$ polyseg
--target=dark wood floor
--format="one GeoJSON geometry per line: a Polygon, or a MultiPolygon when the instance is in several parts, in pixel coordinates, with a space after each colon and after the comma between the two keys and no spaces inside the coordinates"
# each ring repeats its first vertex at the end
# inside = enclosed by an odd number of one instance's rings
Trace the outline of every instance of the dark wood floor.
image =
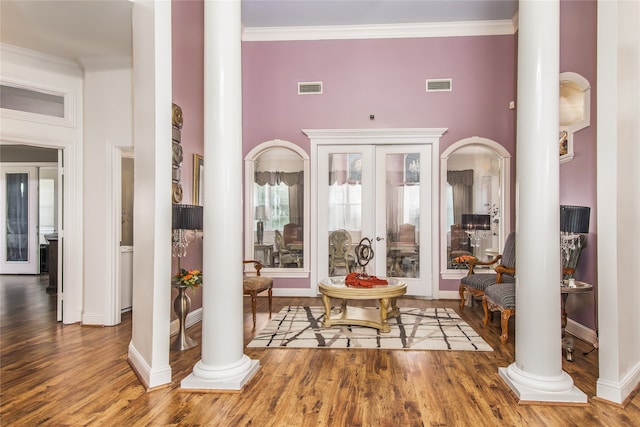
{"type": "MultiPolygon", "coordinates": [[[[486,328],[481,323],[481,307],[465,309],[462,315],[496,351],[490,352],[402,351],[380,350],[248,349],[244,353],[261,362],[261,369],[241,393],[193,393],[180,390],[179,384],[200,357],[200,347],[182,352],[171,352],[173,384],[146,392],[127,362],[127,348],[131,334],[131,317],[125,314],[122,324],[115,327],[85,327],[78,325],[62,325],[55,322],[55,297],[45,294],[46,279],[35,276],[0,276],[1,367],[0,378],[0,425],[5,426],[65,425],[216,426],[493,426],[623,426],[640,425],[640,399],[636,395],[625,408],[593,399],[597,375],[597,353],[587,344],[577,340],[575,362],[563,362],[563,369],[573,377],[575,384],[589,396],[589,404],[577,406],[521,405],[497,374],[497,368],[507,366],[514,361],[513,326],[509,343],[500,345],[498,320],[486,328]]],[[[321,305],[318,298],[274,298],[274,311],[291,304],[321,305]]],[[[399,305],[457,307],[455,301],[428,301],[404,298],[399,305]]],[[[245,299],[245,344],[252,338],[250,304],[245,299]]],[[[268,320],[266,298],[259,298],[258,331],[268,320]]],[[[190,336],[200,341],[200,325],[189,329],[190,336]]]]}

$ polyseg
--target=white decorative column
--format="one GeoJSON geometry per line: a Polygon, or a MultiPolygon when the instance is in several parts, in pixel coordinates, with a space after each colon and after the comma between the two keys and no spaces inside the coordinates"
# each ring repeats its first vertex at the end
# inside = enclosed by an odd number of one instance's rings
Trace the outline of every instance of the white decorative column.
{"type": "Polygon", "coordinates": [[[499,373],[520,399],[521,403],[545,402],[586,403],[586,395],[576,388],[571,377],[562,370],[560,292],[561,271],[559,237],[559,1],[521,0],[519,4],[517,147],[516,253],[517,257],[516,313],[516,361],[507,368],[499,368],[499,373]]]}
{"type": "Polygon", "coordinates": [[[204,3],[204,66],[205,70],[204,95],[204,156],[206,167],[204,174],[203,304],[201,360],[194,366],[192,373],[181,382],[182,388],[199,390],[240,390],[259,368],[259,363],[243,354],[242,245],[243,239],[242,212],[242,126],[241,55],[241,0],[227,1],[208,1],[204,3]]]}

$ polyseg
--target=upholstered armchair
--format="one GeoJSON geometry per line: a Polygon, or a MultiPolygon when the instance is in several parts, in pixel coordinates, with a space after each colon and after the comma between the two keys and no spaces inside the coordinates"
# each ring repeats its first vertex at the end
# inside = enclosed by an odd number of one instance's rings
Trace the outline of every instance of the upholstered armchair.
{"type": "Polygon", "coordinates": [[[272,308],[272,296],[273,278],[262,276],[260,271],[263,267],[262,262],[255,260],[244,260],[243,264],[253,263],[255,270],[255,276],[251,275],[247,275],[247,272],[243,272],[243,294],[251,297],[253,322],[253,327],[255,330],[256,322],[256,312],[257,294],[258,294],[266,290],[268,291],[269,317],[271,318],[272,308]]]}
{"type": "Polygon", "coordinates": [[[465,303],[465,292],[469,293],[472,297],[476,297],[480,298],[484,296],[485,289],[489,286],[499,283],[515,283],[515,278],[516,268],[515,263],[516,259],[515,248],[515,232],[511,232],[506,240],[503,252],[490,261],[483,262],[476,259],[472,259],[468,262],[469,268],[468,274],[460,280],[459,291],[461,301],[459,310],[463,310],[465,303]],[[473,271],[476,266],[487,266],[497,264],[494,269],[494,273],[477,273],[473,271]]]}
{"type": "Polygon", "coordinates": [[[352,239],[350,233],[346,230],[340,229],[332,232],[329,236],[329,276],[335,275],[335,273],[337,268],[342,268],[346,270],[346,274],[351,273],[351,265],[353,262],[353,258],[350,254],[352,246],[352,239]]]}

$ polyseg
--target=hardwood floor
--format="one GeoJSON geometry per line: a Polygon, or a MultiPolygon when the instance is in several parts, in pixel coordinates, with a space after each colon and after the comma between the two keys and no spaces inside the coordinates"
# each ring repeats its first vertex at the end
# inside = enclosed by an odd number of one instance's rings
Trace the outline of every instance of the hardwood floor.
{"type": "MultiPolygon", "coordinates": [[[[115,327],[85,327],[78,325],[63,325],[55,322],[55,297],[45,294],[46,276],[0,276],[1,367],[0,376],[0,424],[19,426],[51,425],[142,426],[199,425],[222,426],[493,426],[621,426],[640,425],[640,398],[636,395],[625,408],[593,399],[597,375],[597,350],[583,355],[592,347],[576,339],[575,363],[563,362],[563,369],[572,376],[576,385],[589,396],[588,404],[581,406],[521,405],[496,372],[498,368],[507,366],[514,361],[513,330],[506,346],[499,343],[499,320],[484,328],[481,307],[466,308],[461,316],[478,331],[493,348],[495,352],[292,349],[245,349],[245,354],[261,362],[261,369],[241,393],[193,393],[180,390],[179,384],[200,357],[200,346],[184,352],[170,352],[173,384],[146,392],[127,362],[127,349],[131,333],[131,316],[125,314],[122,324],[115,327]]],[[[274,312],[286,305],[320,305],[320,298],[274,298],[274,312]]],[[[402,306],[436,306],[457,308],[456,301],[430,301],[404,298],[398,304],[402,306]]],[[[258,298],[258,331],[268,322],[266,298],[258,298]]],[[[245,344],[252,338],[250,300],[245,298],[245,344]]],[[[200,325],[189,328],[189,335],[200,341],[200,325]]]]}

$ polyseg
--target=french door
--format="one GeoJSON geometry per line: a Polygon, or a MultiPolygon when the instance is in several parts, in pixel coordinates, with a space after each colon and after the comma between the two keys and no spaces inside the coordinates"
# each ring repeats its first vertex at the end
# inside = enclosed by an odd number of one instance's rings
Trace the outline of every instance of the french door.
{"type": "Polygon", "coordinates": [[[433,297],[433,274],[432,257],[433,245],[432,146],[428,144],[400,145],[353,144],[349,145],[319,145],[317,153],[317,264],[318,278],[346,274],[353,271],[362,271],[380,277],[395,277],[406,282],[408,286],[407,294],[428,297],[433,297]],[[330,236],[335,230],[346,230],[351,243],[348,255],[338,263],[330,236]],[[357,245],[361,243],[371,244],[374,257],[367,263],[357,257],[357,245]]]}
{"type": "Polygon", "coordinates": [[[2,167],[0,181],[0,196],[3,208],[0,214],[0,274],[37,274],[39,258],[38,245],[38,196],[37,183],[38,179],[36,167],[2,167]]]}

